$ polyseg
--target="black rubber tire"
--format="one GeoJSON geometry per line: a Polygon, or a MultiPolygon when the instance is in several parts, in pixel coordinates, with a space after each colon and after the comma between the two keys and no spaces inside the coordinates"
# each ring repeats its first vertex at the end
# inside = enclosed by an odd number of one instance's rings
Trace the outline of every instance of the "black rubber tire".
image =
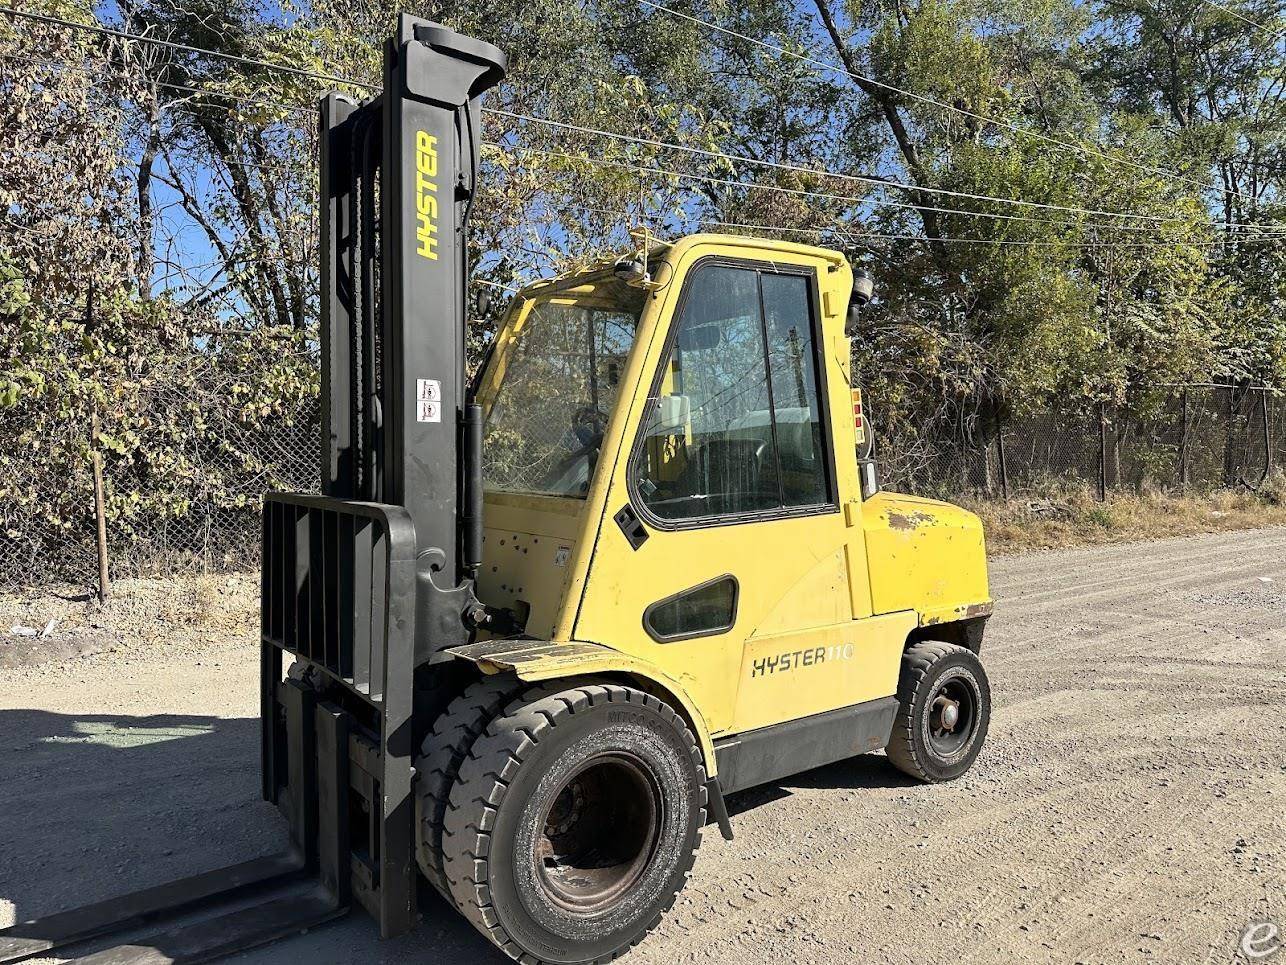
{"type": "Polygon", "coordinates": [[[924,782],[937,783],[955,779],[969,770],[980,752],[988,732],[991,704],[989,681],[979,658],[970,650],[953,644],[925,641],[913,645],[903,655],[897,695],[900,703],[886,754],[891,762],[908,775],[924,782]],[[977,704],[960,747],[947,754],[941,752],[930,737],[932,701],[946,684],[967,689],[977,704]]]}
{"type": "Polygon", "coordinates": [[[476,680],[447,705],[424,740],[415,764],[416,772],[415,798],[417,835],[416,842],[417,863],[425,877],[443,897],[452,902],[443,866],[442,847],[443,820],[447,809],[450,790],[456,780],[460,765],[476,739],[525,685],[510,675],[489,675],[476,680]]]}
{"type": "Polygon", "coordinates": [[[705,822],[706,800],[705,773],[699,748],[684,720],[667,704],[640,691],[617,684],[558,681],[535,688],[518,697],[475,743],[459,770],[458,783],[452,788],[442,844],[450,890],[458,909],[501,950],[524,963],[579,965],[611,961],[641,940],[671,906],[690,873],[705,822]],[[557,793],[586,763],[601,760],[603,754],[627,756],[650,775],[650,788],[659,805],[649,826],[655,835],[632,885],[590,913],[559,907],[544,884],[537,849],[557,793]]]}

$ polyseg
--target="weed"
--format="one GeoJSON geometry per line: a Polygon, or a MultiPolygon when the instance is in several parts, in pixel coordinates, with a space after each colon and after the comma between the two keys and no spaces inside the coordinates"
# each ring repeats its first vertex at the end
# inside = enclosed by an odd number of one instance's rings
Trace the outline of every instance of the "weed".
{"type": "Polygon", "coordinates": [[[1099,505],[1088,508],[1083,511],[1082,518],[1088,523],[1099,527],[1105,530],[1110,531],[1116,528],[1116,524],[1111,507],[1107,505],[1099,505]]]}

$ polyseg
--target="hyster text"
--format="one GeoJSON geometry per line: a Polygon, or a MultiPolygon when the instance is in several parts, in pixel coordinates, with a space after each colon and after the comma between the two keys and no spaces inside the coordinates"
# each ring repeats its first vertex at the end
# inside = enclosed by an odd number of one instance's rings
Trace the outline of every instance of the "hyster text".
{"type": "Polygon", "coordinates": [[[787,672],[820,664],[830,661],[851,659],[854,654],[854,644],[838,644],[834,645],[790,651],[753,660],[751,677],[765,676],[770,674],[787,672]]]}
{"type": "Polygon", "coordinates": [[[438,158],[436,147],[437,137],[418,130],[416,140],[417,194],[417,253],[430,260],[437,260],[438,224],[437,172],[438,158]]]}

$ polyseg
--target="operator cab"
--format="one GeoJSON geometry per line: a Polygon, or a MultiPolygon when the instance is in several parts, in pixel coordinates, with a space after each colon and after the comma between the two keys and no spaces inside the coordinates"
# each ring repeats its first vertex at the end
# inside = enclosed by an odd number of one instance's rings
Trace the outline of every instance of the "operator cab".
{"type": "Polygon", "coordinates": [[[620,279],[607,263],[587,271],[534,284],[521,292],[509,307],[479,379],[476,400],[485,413],[483,454],[484,518],[483,564],[478,573],[479,599],[518,615],[527,634],[551,637],[563,601],[570,561],[590,528],[588,505],[608,426],[627,383],[626,372],[649,293],[620,279]]]}
{"type": "MultiPolygon", "coordinates": [[[[510,305],[479,379],[476,400],[483,409],[484,547],[478,594],[485,603],[522,615],[526,634],[559,639],[559,611],[566,613],[575,582],[567,566],[580,546],[594,543],[612,473],[625,466],[629,506],[611,505],[646,539],[645,522],[659,528],[837,511],[841,479],[831,454],[826,381],[821,365],[823,290],[829,305],[847,301],[850,273],[841,254],[791,245],[792,259],[778,246],[767,261],[761,242],[707,235],[658,246],[525,288],[510,305]]],[[[840,384],[841,408],[847,412],[847,385],[840,384]]]]}
{"type": "MultiPolygon", "coordinates": [[[[660,519],[691,519],[827,503],[828,469],[819,394],[809,275],[790,271],[763,272],[731,263],[705,265],[684,292],[666,363],[651,377],[632,482],[641,503],[660,519]]],[[[586,499],[647,301],[669,287],[642,272],[621,272],[622,259],[613,269],[601,268],[530,286],[515,301],[490,353],[476,399],[484,408],[484,485],[491,503],[502,494],[582,500],[586,499]]],[[[647,257],[663,279],[675,269],[662,260],[667,248],[656,248],[647,257]]]]}

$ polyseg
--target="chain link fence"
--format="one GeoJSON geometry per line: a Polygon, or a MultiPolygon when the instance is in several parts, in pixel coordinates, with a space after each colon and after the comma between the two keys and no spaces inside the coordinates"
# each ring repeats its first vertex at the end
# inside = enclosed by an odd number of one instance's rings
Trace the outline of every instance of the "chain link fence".
{"type": "MultiPolygon", "coordinates": [[[[110,571],[113,577],[244,570],[258,568],[260,505],[265,490],[317,491],[319,483],[315,413],[271,433],[265,433],[258,454],[263,466],[237,464],[242,492],[231,493],[212,488],[195,492],[182,510],[156,513],[140,512],[127,516],[108,513],[105,522],[110,571]]],[[[78,489],[61,491],[49,500],[63,502],[69,497],[81,504],[80,511],[55,518],[39,506],[5,505],[0,536],[0,590],[12,591],[59,583],[94,586],[97,582],[97,524],[92,480],[88,470],[83,478],[68,481],[78,489]]],[[[104,489],[109,496],[121,486],[109,469],[104,471],[104,489]]],[[[86,434],[83,447],[91,445],[86,434]]],[[[20,485],[31,480],[14,480],[20,485]]]]}
{"type": "Polygon", "coordinates": [[[891,488],[947,498],[962,496],[1001,498],[1050,493],[1074,487],[1092,489],[1101,499],[1117,491],[1195,493],[1224,489],[1260,490],[1286,458],[1286,404],[1270,390],[1254,387],[1193,385],[1140,388],[1138,402],[1120,406],[1095,405],[1011,417],[989,427],[969,426],[967,431],[941,431],[929,438],[886,440],[880,454],[885,483],[891,488]]]}
{"type": "MultiPolygon", "coordinates": [[[[190,400],[152,398],[155,412],[185,421],[167,426],[163,466],[108,450],[90,418],[69,419],[55,438],[46,437],[19,458],[7,460],[8,475],[0,481],[0,591],[28,590],[61,583],[92,587],[98,585],[99,559],[97,538],[100,513],[104,524],[109,572],[113,578],[248,570],[258,568],[260,507],[264,492],[276,490],[318,491],[320,474],[317,397],[287,401],[273,417],[239,426],[211,425],[188,413],[190,400]],[[96,498],[95,461],[101,481],[102,507],[96,498]]],[[[226,397],[201,401],[208,407],[227,403],[226,397]]],[[[23,438],[7,432],[0,419],[0,435],[10,439],[23,438]]]]}
{"type": "MultiPolygon", "coordinates": [[[[886,487],[943,498],[1033,498],[1076,487],[1108,495],[1115,491],[1206,492],[1221,488],[1259,489],[1286,460],[1286,404],[1266,390],[1192,385],[1151,392],[1146,406],[1045,412],[1006,421],[997,432],[945,433],[900,447],[897,439],[882,439],[878,454],[886,487]]],[[[170,427],[187,464],[198,467],[182,501],[164,500],[164,511],[149,511],[147,469],[128,461],[106,460],[103,470],[107,548],[113,577],[254,569],[258,563],[260,498],[267,489],[317,490],[319,480],[317,403],[314,396],[291,414],[247,431],[230,446],[225,433],[213,438],[197,425],[170,427]]],[[[97,581],[96,518],[92,465],[87,454],[83,466],[53,472],[38,449],[15,462],[15,475],[2,483],[6,496],[0,504],[0,589],[11,591],[64,582],[92,587],[97,581]]],[[[58,452],[93,452],[91,422],[82,419],[65,424],[58,452]]],[[[176,411],[158,400],[157,411],[176,411]]]]}

